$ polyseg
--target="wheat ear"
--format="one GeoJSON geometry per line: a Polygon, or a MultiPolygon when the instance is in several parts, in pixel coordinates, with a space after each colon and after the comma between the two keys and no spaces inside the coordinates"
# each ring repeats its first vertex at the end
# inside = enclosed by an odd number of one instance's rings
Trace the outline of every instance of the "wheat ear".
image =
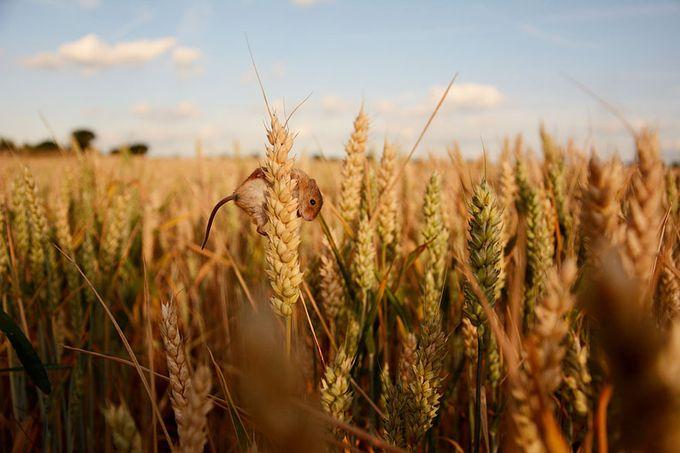
{"type": "Polygon", "coordinates": [[[189,378],[190,374],[185,351],[185,346],[178,328],[178,322],[176,308],[174,300],[168,302],[163,304],[161,308],[162,314],[162,320],[160,326],[160,330],[165,348],[168,369],[170,380],[170,396],[178,428],[181,431],[184,425],[184,417],[187,405],[187,397],[191,384],[189,378]]]}
{"type": "Polygon", "coordinates": [[[134,453],[142,453],[142,446],[141,437],[134,420],[129,410],[125,404],[115,405],[109,403],[103,411],[106,423],[111,430],[113,444],[117,452],[134,453]]]}
{"type": "Polygon", "coordinates": [[[206,366],[199,366],[196,370],[191,381],[191,386],[187,394],[187,402],[184,423],[179,431],[180,439],[180,450],[184,453],[190,453],[203,452],[207,437],[207,415],[212,408],[213,404],[209,396],[212,385],[212,381],[209,368],[206,366]]]}
{"type": "Polygon", "coordinates": [[[288,156],[294,142],[286,127],[280,123],[276,115],[272,115],[270,128],[267,132],[268,142],[264,167],[268,186],[265,197],[265,209],[268,223],[264,226],[268,239],[265,249],[266,257],[266,271],[274,294],[270,300],[275,313],[288,318],[292,315],[293,307],[298,300],[299,288],[302,278],[299,262],[299,253],[300,237],[299,233],[300,221],[297,215],[298,202],[294,195],[296,190],[296,184],[291,175],[294,161],[288,156]]]}
{"type": "Polygon", "coordinates": [[[341,189],[339,204],[339,210],[343,219],[348,224],[352,226],[357,219],[361,200],[361,191],[364,174],[366,143],[368,137],[369,121],[362,107],[354,121],[354,128],[349,140],[345,147],[346,156],[342,170],[341,189]]]}
{"type": "Polygon", "coordinates": [[[619,242],[620,222],[620,205],[619,198],[623,185],[622,169],[620,163],[613,159],[604,165],[594,153],[589,162],[588,184],[584,194],[581,226],[586,256],[589,261],[596,260],[599,251],[615,245],[619,242]]]}
{"type": "Polygon", "coordinates": [[[623,262],[630,274],[645,284],[649,283],[658,249],[660,229],[664,213],[662,209],[664,174],[663,164],[659,156],[659,142],[657,134],[647,129],[643,129],[636,138],[637,162],[637,171],[633,178],[632,193],[628,200],[629,214],[623,237],[623,262]]]}

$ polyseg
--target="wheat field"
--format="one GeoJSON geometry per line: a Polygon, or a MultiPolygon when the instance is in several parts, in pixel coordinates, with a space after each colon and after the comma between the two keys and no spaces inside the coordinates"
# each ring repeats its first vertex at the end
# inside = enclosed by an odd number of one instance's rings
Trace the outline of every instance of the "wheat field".
{"type": "Polygon", "coordinates": [[[657,132],[642,128],[629,141],[636,160],[629,163],[553,139],[546,127],[540,126],[541,150],[530,150],[519,136],[506,139],[491,159],[464,160],[457,146],[413,160],[396,144],[380,141],[363,109],[349,128],[343,160],[296,157],[293,119],[290,131],[273,116],[262,134],[262,158],[151,159],[74,150],[61,156],[32,158],[16,154],[0,156],[0,294],[3,312],[0,357],[0,443],[2,451],[291,451],[524,451],[533,452],[680,451],[680,215],[678,170],[661,161],[657,132]],[[220,210],[206,249],[200,249],[208,216],[216,201],[232,192],[259,165],[267,176],[265,236],[258,234],[250,219],[231,203],[220,210]],[[309,223],[296,216],[294,166],[315,178],[325,198],[321,215],[309,223]],[[33,349],[16,340],[17,328],[33,349]]]}

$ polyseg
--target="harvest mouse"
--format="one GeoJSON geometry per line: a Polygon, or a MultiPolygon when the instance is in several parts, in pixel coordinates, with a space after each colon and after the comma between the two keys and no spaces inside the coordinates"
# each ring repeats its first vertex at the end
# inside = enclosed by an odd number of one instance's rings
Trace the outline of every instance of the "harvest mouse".
{"type": "MultiPolygon", "coordinates": [[[[266,235],[263,228],[267,221],[265,210],[265,195],[267,187],[267,183],[263,167],[259,167],[230,195],[219,201],[212,210],[207,226],[203,243],[200,248],[204,248],[208,240],[211,227],[215,216],[220,207],[232,200],[240,208],[251,218],[257,227],[257,231],[262,235],[266,235]]],[[[299,169],[292,169],[291,178],[297,182],[295,196],[298,201],[298,216],[307,221],[312,221],[318,216],[323,204],[323,197],[315,180],[299,169]]]]}

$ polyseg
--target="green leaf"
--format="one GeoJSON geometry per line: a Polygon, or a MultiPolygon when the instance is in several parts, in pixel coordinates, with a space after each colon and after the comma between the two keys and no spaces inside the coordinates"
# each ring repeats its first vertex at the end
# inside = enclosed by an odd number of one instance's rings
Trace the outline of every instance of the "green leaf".
{"type": "Polygon", "coordinates": [[[7,336],[26,372],[35,385],[45,394],[51,394],[51,385],[46,371],[37,353],[28,339],[18,326],[0,306],[0,330],[7,336]]]}
{"type": "Polygon", "coordinates": [[[386,293],[387,299],[393,307],[398,317],[402,320],[409,331],[413,329],[413,321],[411,316],[404,306],[403,302],[388,288],[386,293]]]}

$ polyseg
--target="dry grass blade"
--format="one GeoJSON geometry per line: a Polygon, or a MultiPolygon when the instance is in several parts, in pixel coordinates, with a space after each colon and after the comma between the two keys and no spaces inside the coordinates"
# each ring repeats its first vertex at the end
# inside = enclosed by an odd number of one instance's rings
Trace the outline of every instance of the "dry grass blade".
{"type": "Polygon", "coordinates": [[[174,446],[157,405],[153,397],[150,387],[143,370],[132,348],[120,326],[106,304],[102,299],[95,287],[76,262],[60,248],[58,245],[54,244],[58,251],[70,262],[74,265],[92,291],[95,295],[97,300],[102,307],[112,323],[116,331],[124,345],[144,386],[146,392],[151,402],[154,411],[158,420],[161,425],[166,441],[171,449],[174,450],[174,446]]]}
{"type": "Polygon", "coordinates": [[[377,220],[378,215],[385,204],[382,201],[383,194],[388,193],[403,175],[408,164],[419,145],[437,114],[447,97],[454,83],[458,76],[457,72],[452,78],[421,131],[418,137],[398,171],[385,188],[382,195],[381,193],[376,203],[376,207],[372,214],[370,221],[372,223],[377,220]]]}

